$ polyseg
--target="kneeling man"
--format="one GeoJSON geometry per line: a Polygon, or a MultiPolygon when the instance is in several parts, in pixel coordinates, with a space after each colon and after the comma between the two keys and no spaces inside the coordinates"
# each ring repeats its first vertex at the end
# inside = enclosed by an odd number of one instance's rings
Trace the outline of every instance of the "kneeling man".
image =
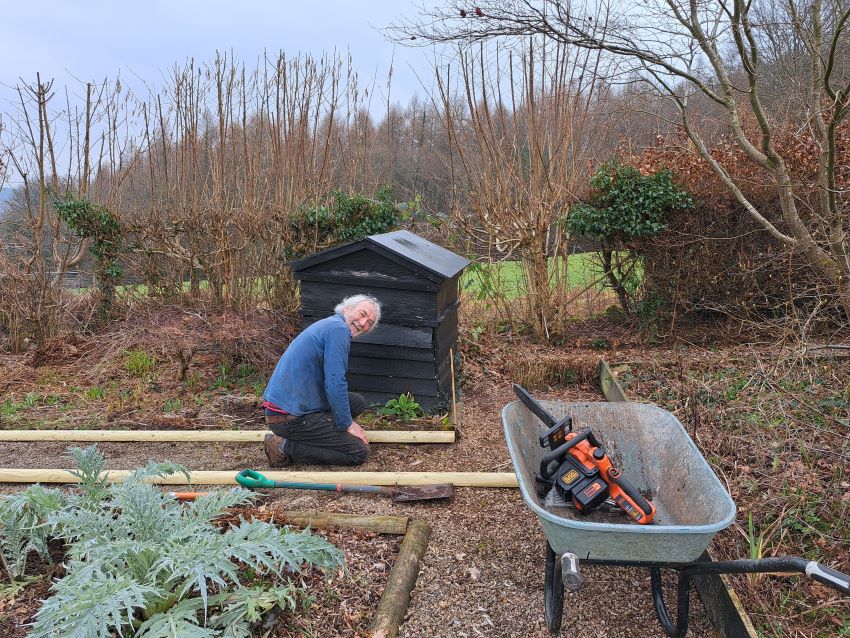
{"type": "Polygon", "coordinates": [[[349,392],[346,378],[351,338],[370,332],[378,323],[381,315],[381,304],[372,296],[359,294],[343,299],[335,308],[335,314],[310,325],[291,342],[277,364],[264,393],[265,420],[271,431],[265,436],[264,446],[271,468],[284,468],[294,463],[315,464],[356,465],[363,463],[369,455],[368,439],[355,418],[368,407],[362,395],[349,392]]]}

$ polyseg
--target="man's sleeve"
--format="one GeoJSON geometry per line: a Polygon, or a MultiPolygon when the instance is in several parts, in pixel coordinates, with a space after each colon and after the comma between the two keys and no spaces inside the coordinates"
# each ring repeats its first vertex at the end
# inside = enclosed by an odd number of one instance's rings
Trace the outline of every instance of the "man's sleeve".
{"type": "Polygon", "coordinates": [[[324,389],[337,428],[341,431],[345,431],[353,421],[350,409],[346,376],[347,371],[351,337],[350,332],[347,326],[342,326],[329,331],[324,345],[324,389]]]}

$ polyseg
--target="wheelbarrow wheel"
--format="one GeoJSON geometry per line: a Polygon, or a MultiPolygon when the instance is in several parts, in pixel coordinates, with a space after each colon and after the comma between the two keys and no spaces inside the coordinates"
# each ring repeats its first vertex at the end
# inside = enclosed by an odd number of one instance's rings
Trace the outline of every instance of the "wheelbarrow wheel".
{"type": "Polygon", "coordinates": [[[547,626],[551,633],[556,634],[560,631],[563,612],[564,590],[561,569],[561,563],[558,557],[547,540],[546,545],[545,586],[545,617],[547,626]]]}

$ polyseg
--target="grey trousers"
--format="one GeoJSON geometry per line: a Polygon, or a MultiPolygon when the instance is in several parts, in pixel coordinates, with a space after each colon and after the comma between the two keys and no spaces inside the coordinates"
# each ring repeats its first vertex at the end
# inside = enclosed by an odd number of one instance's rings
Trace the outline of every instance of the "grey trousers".
{"type": "MultiPolygon", "coordinates": [[[[330,411],[308,413],[288,423],[269,425],[270,430],[284,439],[283,451],[291,457],[294,463],[303,464],[358,465],[364,463],[369,454],[369,447],[358,438],[345,431],[338,430],[330,411]]],[[[367,405],[364,397],[355,393],[349,393],[349,402],[353,419],[366,409],[367,405]]]]}

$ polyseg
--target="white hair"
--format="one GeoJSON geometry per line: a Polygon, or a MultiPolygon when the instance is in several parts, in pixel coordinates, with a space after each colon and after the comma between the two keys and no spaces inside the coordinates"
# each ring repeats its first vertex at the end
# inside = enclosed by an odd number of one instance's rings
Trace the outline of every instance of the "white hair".
{"type": "Polygon", "coordinates": [[[366,294],[357,294],[345,298],[334,308],[334,312],[342,314],[345,309],[351,308],[363,302],[368,302],[375,308],[375,320],[372,326],[372,329],[377,326],[381,318],[381,303],[374,296],[366,294]]]}

